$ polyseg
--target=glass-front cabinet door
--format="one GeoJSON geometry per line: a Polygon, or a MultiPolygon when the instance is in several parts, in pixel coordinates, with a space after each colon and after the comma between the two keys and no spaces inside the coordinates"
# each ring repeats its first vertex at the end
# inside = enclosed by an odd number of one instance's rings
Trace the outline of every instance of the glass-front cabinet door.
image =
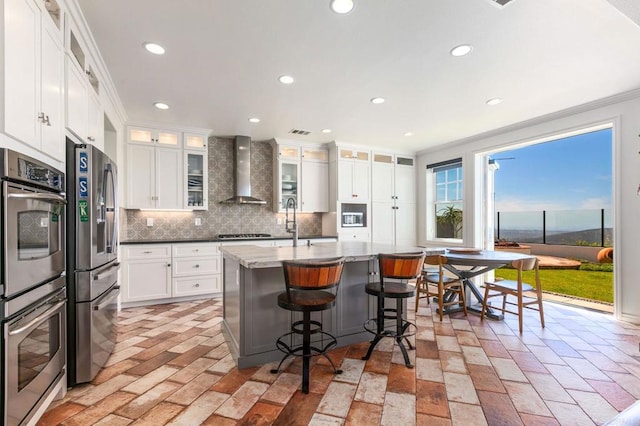
{"type": "Polygon", "coordinates": [[[196,210],[206,210],[208,206],[207,199],[208,187],[207,174],[207,157],[206,152],[200,151],[191,151],[189,150],[184,152],[185,164],[184,163],[185,177],[185,192],[184,208],[196,210]]]}
{"type": "Polygon", "coordinates": [[[300,208],[298,195],[299,185],[299,162],[295,162],[279,161],[280,169],[280,174],[279,172],[280,180],[279,186],[280,192],[280,198],[279,211],[285,211],[289,199],[293,199],[297,208],[300,208]]]}
{"type": "Polygon", "coordinates": [[[183,144],[185,149],[194,150],[206,150],[207,144],[207,139],[206,135],[201,134],[189,133],[183,133],[183,144]]]}

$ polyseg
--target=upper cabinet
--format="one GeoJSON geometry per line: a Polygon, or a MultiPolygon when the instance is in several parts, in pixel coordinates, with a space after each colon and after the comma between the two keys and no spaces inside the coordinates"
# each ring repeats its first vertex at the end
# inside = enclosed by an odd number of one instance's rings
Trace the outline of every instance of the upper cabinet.
{"type": "Polygon", "coordinates": [[[416,195],[414,158],[407,156],[373,152],[371,180],[372,186],[376,190],[372,192],[371,209],[372,242],[402,245],[416,245],[416,195]]]}
{"type": "Polygon", "coordinates": [[[300,169],[302,185],[300,191],[301,203],[300,210],[304,212],[329,212],[329,206],[328,188],[329,182],[328,159],[328,150],[325,148],[307,147],[301,147],[301,164],[300,169]]]}
{"type": "Polygon", "coordinates": [[[340,147],[338,147],[338,165],[337,169],[338,173],[337,179],[338,191],[338,201],[345,202],[349,202],[368,203],[370,196],[370,155],[369,151],[340,147]]]}
{"type": "Polygon", "coordinates": [[[207,132],[197,133],[189,133],[176,130],[145,127],[127,126],[127,188],[126,207],[145,209],[177,209],[206,210],[208,206],[208,158],[206,148],[207,132]]]}
{"type": "Polygon", "coordinates": [[[69,48],[65,63],[66,67],[66,97],[65,101],[66,111],[66,128],[83,141],[93,145],[104,151],[104,111],[99,99],[100,87],[100,81],[93,66],[86,55],[86,50],[79,40],[74,29],[70,28],[68,34],[68,40],[69,48]]]}
{"type": "Polygon", "coordinates": [[[205,150],[184,150],[184,157],[185,187],[183,205],[194,210],[207,210],[208,206],[208,174],[207,155],[205,150]]]}
{"type": "Polygon", "coordinates": [[[274,153],[274,212],[285,212],[288,199],[294,199],[298,212],[328,212],[328,150],[318,146],[307,146],[291,141],[276,140],[272,142],[274,153]]]}
{"type": "Polygon", "coordinates": [[[207,135],[201,134],[187,133],[183,133],[183,143],[184,149],[193,150],[197,150],[206,151],[207,147],[207,135]]]}
{"type": "Polygon", "coordinates": [[[14,0],[2,2],[4,20],[1,32],[4,46],[2,94],[2,130],[12,137],[46,154],[59,161],[64,161],[65,149],[63,134],[63,61],[62,32],[62,13],[57,0],[14,0]]]}

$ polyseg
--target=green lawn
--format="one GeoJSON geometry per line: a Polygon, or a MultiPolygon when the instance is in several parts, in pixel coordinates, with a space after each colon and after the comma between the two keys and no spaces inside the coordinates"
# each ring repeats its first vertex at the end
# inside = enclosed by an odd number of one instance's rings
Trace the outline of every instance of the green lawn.
{"type": "MultiPolygon", "coordinates": [[[[606,271],[576,270],[566,269],[540,269],[540,278],[543,291],[547,291],[557,293],[593,300],[613,303],[613,273],[606,271]]],[[[496,277],[512,280],[516,280],[516,271],[513,269],[500,268],[495,271],[496,277]]],[[[525,282],[533,282],[534,278],[533,271],[524,271],[523,275],[525,282]]]]}

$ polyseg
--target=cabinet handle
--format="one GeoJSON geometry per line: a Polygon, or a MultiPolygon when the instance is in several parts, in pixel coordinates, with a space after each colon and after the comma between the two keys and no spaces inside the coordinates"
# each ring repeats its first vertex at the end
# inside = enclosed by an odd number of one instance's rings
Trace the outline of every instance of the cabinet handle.
{"type": "Polygon", "coordinates": [[[44,112],[40,112],[37,117],[40,122],[43,123],[44,123],[45,119],[45,115],[44,112]]]}
{"type": "Polygon", "coordinates": [[[168,262],[167,267],[170,267],[172,265],[169,263],[168,262]]]}
{"type": "Polygon", "coordinates": [[[201,266],[199,264],[195,264],[194,266],[195,268],[199,268],[201,266]]]}
{"type": "Polygon", "coordinates": [[[198,287],[201,285],[198,283],[197,283],[193,286],[198,287]]]}
{"type": "Polygon", "coordinates": [[[95,141],[95,137],[91,136],[88,136],[87,139],[92,142],[93,142],[95,141]]]}
{"type": "Polygon", "coordinates": [[[153,252],[151,251],[145,251],[142,253],[146,254],[150,254],[153,252]]]}
{"type": "Polygon", "coordinates": [[[45,118],[45,123],[47,126],[51,126],[50,120],[48,115],[46,115],[45,118]]]}
{"type": "Polygon", "coordinates": [[[198,252],[200,250],[196,248],[196,249],[193,250],[196,252],[198,252]]]}

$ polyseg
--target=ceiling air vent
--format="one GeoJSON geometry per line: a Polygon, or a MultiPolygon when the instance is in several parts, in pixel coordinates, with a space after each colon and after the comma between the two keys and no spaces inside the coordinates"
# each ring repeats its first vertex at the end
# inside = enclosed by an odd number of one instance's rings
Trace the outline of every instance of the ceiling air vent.
{"type": "Polygon", "coordinates": [[[498,7],[503,7],[509,4],[515,0],[489,0],[491,3],[498,7]]]}
{"type": "Polygon", "coordinates": [[[310,131],[306,131],[297,129],[291,129],[289,132],[290,134],[303,135],[305,136],[310,134],[311,133],[310,131]]]}

